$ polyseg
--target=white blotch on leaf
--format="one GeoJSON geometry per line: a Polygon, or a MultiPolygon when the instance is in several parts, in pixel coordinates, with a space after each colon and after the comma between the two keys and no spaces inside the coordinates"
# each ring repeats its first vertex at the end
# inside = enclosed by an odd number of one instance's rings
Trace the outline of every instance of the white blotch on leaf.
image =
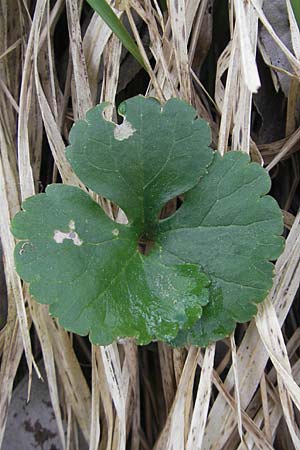
{"type": "Polygon", "coordinates": [[[132,124],[124,119],[123,123],[119,125],[117,124],[114,129],[114,135],[115,139],[121,141],[127,139],[133,135],[136,131],[137,130],[133,128],[132,124]]]}
{"type": "Polygon", "coordinates": [[[63,232],[59,230],[55,230],[54,233],[53,239],[54,239],[56,243],[61,244],[63,243],[65,239],[72,240],[75,246],[81,246],[83,242],[75,231],[75,222],[72,220],[70,220],[69,225],[69,232],[63,232]]]}
{"type": "Polygon", "coordinates": [[[114,229],[113,228],[112,233],[114,236],[118,236],[119,234],[119,230],[118,229],[114,229]]]}

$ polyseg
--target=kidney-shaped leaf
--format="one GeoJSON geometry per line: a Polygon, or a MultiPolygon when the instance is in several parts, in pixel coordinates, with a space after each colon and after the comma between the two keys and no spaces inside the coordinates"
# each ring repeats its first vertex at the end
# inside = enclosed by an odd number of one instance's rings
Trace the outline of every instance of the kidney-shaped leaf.
{"type": "Polygon", "coordinates": [[[128,100],[119,109],[125,119],[121,125],[117,125],[104,119],[103,114],[106,104],[101,104],[87,113],[87,120],[77,122],[71,131],[70,138],[71,145],[67,150],[67,156],[76,174],[89,188],[114,202],[124,210],[130,222],[137,229],[144,232],[151,231],[156,222],[160,210],[167,201],[193,187],[205,171],[212,158],[212,152],[208,145],[210,141],[210,130],[205,121],[195,119],[195,110],[189,105],[177,99],[171,99],[162,107],[158,101],[152,98],[148,99],[139,96],[128,100]]]}
{"type": "Polygon", "coordinates": [[[282,251],[283,241],[279,236],[282,232],[282,218],[280,209],[273,198],[265,195],[270,190],[270,179],[264,170],[258,164],[249,162],[249,157],[241,152],[229,152],[223,158],[216,152],[213,161],[208,170],[208,174],[202,178],[196,186],[186,194],[184,203],[175,215],[162,223],[157,238],[164,252],[169,252],[180,261],[199,265],[209,276],[212,282],[212,293],[211,300],[204,310],[200,321],[186,333],[181,332],[175,343],[187,342],[202,346],[213,340],[223,337],[231,332],[235,323],[248,321],[256,312],[256,304],[264,299],[272,284],[273,264],[268,260],[275,260],[282,251]]]}
{"type": "Polygon", "coordinates": [[[236,323],[248,320],[256,311],[255,303],[262,301],[271,286],[273,265],[269,261],[277,258],[282,248],[282,220],[279,208],[272,198],[265,195],[270,187],[270,179],[264,170],[241,153],[233,151],[222,158],[208,147],[210,136],[209,128],[204,121],[195,118],[195,112],[192,107],[174,98],[162,106],[155,100],[138,96],[127,101],[119,107],[125,121],[119,126],[103,118],[104,105],[99,105],[87,114],[87,120],[77,122],[72,129],[67,156],[76,174],[90,189],[114,202],[124,210],[129,220],[127,225],[117,223],[108,218],[99,205],[78,188],[64,185],[50,185],[44,193],[27,199],[13,221],[12,231],[19,241],[15,251],[16,268],[22,278],[29,283],[31,293],[39,302],[50,304],[50,312],[67,329],[83,335],[89,333],[92,343],[107,344],[118,338],[133,337],[141,344],[157,339],[180,345],[190,342],[200,346],[231,333],[236,323]],[[159,212],[167,201],[185,192],[183,205],[172,217],[159,221],[159,212]],[[142,239],[152,243],[149,255],[141,254],[139,243],[142,239]]]}
{"type": "Polygon", "coordinates": [[[155,249],[148,258],[137,251],[138,237],[133,227],[118,224],[109,219],[100,207],[88,195],[76,187],[55,184],[48,186],[45,193],[30,198],[23,203],[23,212],[16,215],[13,225],[13,232],[20,241],[16,247],[15,256],[17,270],[22,278],[30,283],[30,291],[34,298],[51,305],[50,312],[59,319],[62,326],[74,332],[84,335],[91,331],[91,340],[96,343],[107,344],[118,338],[125,337],[135,337],[139,343],[146,343],[154,339],[171,339],[175,337],[179,329],[192,325],[201,316],[202,306],[208,302],[208,278],[200,272],[199,265],[176,263],[163,257],[159,248],[155,249]]]}

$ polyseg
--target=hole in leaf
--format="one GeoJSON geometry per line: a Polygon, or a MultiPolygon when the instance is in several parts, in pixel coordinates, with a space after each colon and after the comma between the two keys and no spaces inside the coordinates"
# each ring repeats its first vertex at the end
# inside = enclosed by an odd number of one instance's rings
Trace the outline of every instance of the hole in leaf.
{"type": "Polygon", "coordinates": [[[124,224],[128,224],[128,219],[125,213],[120,207],[116,207],[115,210],[114,214],[115,220],[117,223],[124,224]]]}
{"type": "Polygon", "coordinates": [[[99,202],[99,203],[106,215],[117,223],[122,224],[128,224],[128,219],[125,213],[118,205],[111,201],[103,197],[102,196],[99,202]]]}
{"type": "Polygon", "coordinates": [[[142,235],[139,240],[137,248],[140,253],[146,256],[149,254],[155,243],[155,242],[146,236],[144,235],[142,235]]]}
{"type": "Polygon", "coordinates": [[[170,200],[164,205],[159,214],[159,220],[162,220],[171,217],[182,205],[184,201],[184,194],[182,194],[170,200]]]}

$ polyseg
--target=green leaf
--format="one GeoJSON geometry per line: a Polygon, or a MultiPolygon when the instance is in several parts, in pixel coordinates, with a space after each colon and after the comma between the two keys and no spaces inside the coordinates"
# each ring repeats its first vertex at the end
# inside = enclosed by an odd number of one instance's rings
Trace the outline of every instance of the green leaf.
{"type": "Polygon", "coordinates": [[[15,251],[16,268],[22,278],[30,284],[30,292],[39,302],[49,304],[51,313],[67,329],[83,335],[90,333],[91,342],[104,345],[120,338],[134,337],[140,345],[158,339],[177,345],[189,343],[203,345],[227,335],[233,330],[236,322],[249,320],[256,312],[255,303],[263,300],[272,283],[273,266],[269,261],[277,258],[282,249],[282,217],[276,202],[266,195],[270,187],[270,178],[258,164],[250,163],[247,155],[237,152],[231,152],[222,158],[208,147],[210,136],[209,128],[204,121],[195,118],[195,109],[181,101],[172,98],[163,107],[155,100],[138,96],[127,101],[119,107],[125,121],[119,126],[103,118],[104,103],[89,111],[86,121],[77,121],[71,132],[67,156],[76,174],[92,190],[114,202],[124,210],[129,220],[127,225],[117,223],[108,218],[99,205],[87,194],[75,187],[63,185],[50,185],[44,193],[27,199],[13,221],[12,231],[19,242],[15,251]],[[184,203],[174,215],[164,220],[159,219],[160,211],[167,201],[184,192],[184,203]],[[139,247],[141,240],[152,244],[148,254],[141,254],[139,247]]]}
{"type": "Polygon", "coordinates": [[[142,56],[135,42],[123,24],[119,19],[110,6],[106,0],[86,0],[90,5],[100,16],[112,31],[120,40],[126,49],[130,52],[143,68],[147,71],[147,69],[142,56]]]}
{"type": "Polygon", "coordinates": [[[100,207],[88,195],[76,187],[55,184],[48,186],[45,194],[40,194],[25,201],[23,205],[23,211],[14,217],[13,230],[16,237],[21,240],[16,247],[15,258],[17,270],[24,280],[30,282],[30,292],[39,302],[51,304],[50,313],[59,318],[62,326],[74,332],[84,335],[91,331],[91,340],[96,343],[107,344],[120,337],[136,337],[139,343],[146,343],[154,339],[171,339],[177,334],[178,329],[194,323],[196,318],[200,317],[203,305],[208,302],[208,278],[199,272],[199,266],[176,264],[162,256],[159,247],[147,258],[137,251],[137,234],[133,228],[115,223],[108,218],[100,207]]]}
{"type": "Polygon", "coordinates": [[[214,156],[208,146],[211,138],[208,124],[201,120],[195,120],[195,111],[191,106],[177,99],[171,99],[162,107],[158,101],[152,98],[148,99],[138,95],[119,107],[119,113],[126,118],[120,126],[104,120],[102,114],[106,105],[102,104],[87,112],[86,121],[79,121],[73,128],[70,135],[71,146],[67,150],[67,157],[77,175],[89,188],[114,202],[123,209],[134,228],[145,233],[151,233],[156,224],[160,210],[167,201],[193,187],[203,174],[214,156]]]}
{"type": "Polygon", "coordinates": [[[299,0],[291,0],[291,2],[294,14],[297,21],[299,28],[300,26],[300,4],[299,0]]]}
{"type": "Polygon", "coordinates": [[[273,198],[265,195],[270,190],[270,179],[262,167],[255,163],[250,163],[248,155],[241,152],[229,152],[223,158],[216,152],[213,162],[208,169],[208,174],[190,191],[186,194],[184,204],[177,214],[162,223],[157,240],[164,252],[169,252],[183,262],[199,264],[212,281],[213,295],[214,302],[210,302],[204,309],[201,319],[190,331],[178,337],[178,342],[182,341],[201,346],[207,345],[211,341],[227,335],[233,330],[235,322],[247,322],[256,312],[256,304],[264,299],[272,285],[273,265],[269,260],[275,260],[283,249],[283,239],[278,236],[282,233],[282,216],[277,204],[273,198]],[[187,245],[189,241],[193,245],[187,245]]]}

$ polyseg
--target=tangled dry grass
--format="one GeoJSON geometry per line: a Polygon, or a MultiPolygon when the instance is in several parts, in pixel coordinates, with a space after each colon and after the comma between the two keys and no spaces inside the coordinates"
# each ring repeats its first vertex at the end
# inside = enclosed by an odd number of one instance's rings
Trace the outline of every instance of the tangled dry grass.
{"type": "MultiPolygon", "coordinates": [[[[90,450],[150,450],[189,450],[300,449],[299,415],[300,407],[300,325],[298,295],[300,264],[299,165],[300,130],[299,125],[300,34],[288,0],[280,2],[286,11],[290,35],[290,46],[273,27],[262,9],[262,0],[241,1],[181,0],[164,2],[156,0],[134,0],[110,1],[133,34],[147,67],[147,72],[126,52],[107,26],[83,1],[65,0],[1,0],[0,29],[0,225],[7,293],[7,315],[5,311],[5,293],[1,298],[4,317],[0,334],[0,447],[2,442],[15,377],[23,354],[26,358],[30,380],[34,370],[38,372],[36,360],[42,358],[46,370],[48,386],[63,450],[79,448],[76,438],[78,429],[82,433],[90,450]],[[140,349],[132,342],[104,347],[90,347],[87,340],[67,333],[50,318],[45,307],[34,302],[15,272],[13,258],[14,240],[10,232],[10,220],[19,209],[21,200],[39,191],[54,180],[79,186],[79,181],[71,170],[64,153],[70,126],[94,104],[105,100],[113,105],[137,93],[152,95],[163,101],[172,96],[183,98],[195,106],[200,116],[210,123],[213,134],[212,146],[222,152],[242,150],[270,171],[274,184],[273,191],[283,210],[287,238],[285,250],[277,262],[273,288],[251,323],[238,326],[234,335],[205,349],[189,348],[173,349],[160,342],[140,349]],[[277,66],[268,50],[266,35],[285,56],[288,66],[277,66]],[[82,352],[88,362],[88,368],[83,369],[79,362],[82,352]],[[32,350],[32,335],[37,337],[39,344],[32,350]],[[283,93],[283,77],[288,81],[288,91],[283,93]]],[[[104,201],[103,205],[109,212],[110,204],[104,201]]],[[[113,118],[116,112],[112,106],[110,113],[113,118]]]]}

